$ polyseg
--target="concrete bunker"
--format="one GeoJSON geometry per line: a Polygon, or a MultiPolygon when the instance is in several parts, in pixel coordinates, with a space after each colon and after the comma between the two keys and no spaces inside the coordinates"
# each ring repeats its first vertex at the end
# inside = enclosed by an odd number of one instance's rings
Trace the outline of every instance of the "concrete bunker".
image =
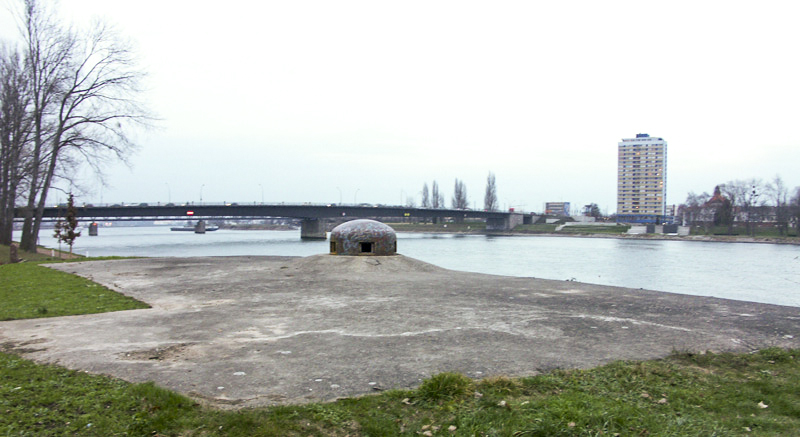
{"type": "Polygon", "coordinates": [[[397,244],[396,233],[390,226],[374,220],[358,219],[338,225],[330,232],[330,254],[335,255],[364,256],[382,256],[395,255],[397,251],[397,244]]]}

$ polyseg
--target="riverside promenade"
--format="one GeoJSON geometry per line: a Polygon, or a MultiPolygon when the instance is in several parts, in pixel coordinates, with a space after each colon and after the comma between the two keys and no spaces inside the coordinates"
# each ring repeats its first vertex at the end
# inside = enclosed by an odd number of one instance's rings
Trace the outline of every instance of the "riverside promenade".
{"type": "Polygon", "coordinates": [[[748,351],[771,346],[800,348],[800,308],[778,306],[572,282],[497,276],[447,270],[400,255],[385,257],[353,257],[318,255],[304,258],[260,257],[153,258],[61,264],[50,267],[84,276],[151,305],[150,309],[54,318],[0,322],[0,346],[29,359],[139,382],[150,381],[218,407],[231,408],[323,401],[418,385],[423,379],[444,371],[458,371],[472,378],[533,375],[557,368],[588,368],[620,359],[649,359],[663,357],[674,351],[748,351]]]}

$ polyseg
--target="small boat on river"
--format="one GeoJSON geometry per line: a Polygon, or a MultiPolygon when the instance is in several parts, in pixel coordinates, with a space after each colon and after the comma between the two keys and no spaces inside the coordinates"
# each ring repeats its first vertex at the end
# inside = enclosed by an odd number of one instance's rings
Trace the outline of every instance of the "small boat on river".
{"type": "MultiPolygon", "coordinates": [[[[187,226],[174,227],[170,227],[171,231],[182,231],[195,232],[196,230],[196,226],[194,225],[185,225],[187,226]]],[[[220,226],[212,225],[206,225],[205,230],[205,232],[209,232],[218,230],[220,226]]]]}

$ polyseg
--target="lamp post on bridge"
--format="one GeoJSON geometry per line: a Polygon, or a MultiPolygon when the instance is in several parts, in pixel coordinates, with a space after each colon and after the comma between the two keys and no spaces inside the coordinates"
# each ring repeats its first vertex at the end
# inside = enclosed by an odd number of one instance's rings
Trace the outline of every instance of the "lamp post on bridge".
{"type": "Polygon", "coordinates": [[[202,204],[203,200],[203,190],[204,184],[202,184],[200,190],[200,204],[202,204]]]}

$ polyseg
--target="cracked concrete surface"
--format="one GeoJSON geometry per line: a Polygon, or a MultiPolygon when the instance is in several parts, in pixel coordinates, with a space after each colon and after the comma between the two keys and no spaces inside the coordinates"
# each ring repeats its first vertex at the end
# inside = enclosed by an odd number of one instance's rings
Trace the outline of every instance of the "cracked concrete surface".
{"type": "Polygon", "coordinates": [[[443,371],[458,371],[472,377],[532,375],[555,368],[590,367],[618,359],[646,359],[664,357],[674,350],[746,351],[769,346],[800,347],[800,308],[761,304],[560,281],[507,277],[449,271],[401,255],[389,257],[342,257],[319,255],[305,258],[271,257],[172,258],[101,261],[51,266],[83,276],[152,305],[151,309],[68,317],[0,322],[0,344],[29,359],[112,376],[135,382],[149,381],[221,407],[241,407],[330,400],[388,389],[416,387],[424,378],[443,371]]]}

